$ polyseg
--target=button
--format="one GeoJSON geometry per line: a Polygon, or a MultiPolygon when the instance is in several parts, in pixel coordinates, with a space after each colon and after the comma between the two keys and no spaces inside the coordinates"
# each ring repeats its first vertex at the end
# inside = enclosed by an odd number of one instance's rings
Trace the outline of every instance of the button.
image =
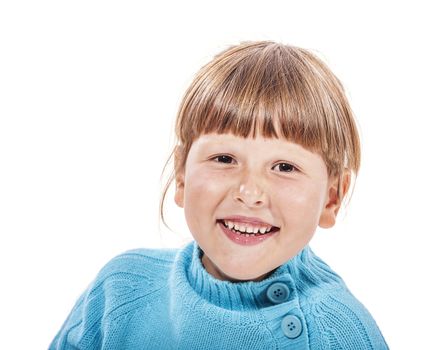
{"type": "Polygon", "coordinates": [[[297,338],[302,332],[302,324],[300,320],[297,316],[293,315],[289,315],[285,316],[281,323],[281,327],[285,336],[289,338],[297,338]]]}
{"type": "Polygon", "coordinates": [[[268,287],[266,295],[270,301],[276,304],[282,303],[288,300],[290,293],[289,289],[285,284],[280,282],[276,282],[268,287]]]}

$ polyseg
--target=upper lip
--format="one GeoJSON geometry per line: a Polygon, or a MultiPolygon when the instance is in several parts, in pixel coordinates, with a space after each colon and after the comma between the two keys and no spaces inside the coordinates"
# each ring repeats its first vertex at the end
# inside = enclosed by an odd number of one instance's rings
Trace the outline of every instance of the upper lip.
{"type": "Polygon", "coordinates": [[[277,227],[259,218],[253,217],[249,217],[237,215],[232,215],[234,216],[229,216],[219,219],[222,220],[237,222],[242,223],[259,226],[268,226],[277,227]]]}

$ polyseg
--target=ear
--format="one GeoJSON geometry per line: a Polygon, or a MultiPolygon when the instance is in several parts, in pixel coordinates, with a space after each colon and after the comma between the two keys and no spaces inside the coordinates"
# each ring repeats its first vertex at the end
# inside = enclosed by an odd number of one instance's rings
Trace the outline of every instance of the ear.
{"type": "Polygon", "coordinates": [[[176,204],[183,209],[184,203],[184,165],[182,165],[182,161],[183,151],[182,146],[177,146],[174,152],[174,162],[175,180],[176,186],[174,199],[176,204]]]}
{"type": "Polygon", "coordinates": [[[183,208],[184,204],[184,185],[183,176],[180,177],[180,178],[176,175],[175,179],[176,185],[175,194],[174,198],[175,202],[179,207],[183,208]]]}
{"type": "Polygon", "coordinates": [[[319,226],[323,228],[330,228],[334,226],[336,221],[336,217],[341,205],[343,199],[349,188],[351,179],[351,172],[347,168],[341,175],[331,178],[329,181],[326,199],[320,218],[319,222],[319,226]]]}

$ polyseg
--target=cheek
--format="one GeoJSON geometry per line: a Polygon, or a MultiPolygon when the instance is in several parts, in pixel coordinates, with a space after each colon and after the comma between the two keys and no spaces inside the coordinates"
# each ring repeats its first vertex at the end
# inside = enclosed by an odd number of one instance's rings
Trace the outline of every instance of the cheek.
{"type": "Polygon", "coordinates": [[[319,187],[310,183],[302,183],[302,182],[296,185],[292,184],[291,186],[281,186],[278,188],[274,189],[275,199],[288,222],[297,224],[297,226],[305,229],[313,227],[316,227],[321,213],[322,203],[319,187]]]}
{"type": "MultiPolygon", "coordinates": [[[[225,180],[216,174],[209,172],[189,172],[187,177],[185,180],[185,201],[192,201],[196,198],[206,198],[209,202],[217,196],[225,191],[227,186],[225,180]]],[[[207,203],[201,203],[205,205],[207,203]]]]}
{"type": "Polygon", "coordinates": [[[184,212],[188,223],[191,229],[195,228],[200,225],[210,223],[206,221],[212,220],[215,214],[215,210],[220,202],[223,200],[227,192],[227,185],[220,177],[208,172],[189,172],[185,180],[184,197],[184,212]]]}
{"type": "Polygon", "coordinates": [[[300,182],[295,184],[293,183],[286,185],[274,186],[271,192],[272,193],[279,197],[279,201],[287,203],[288,205],[295,206],[305,207],[310,206],[315,202],[319,202],[319,192],[316,187],[309,183],[305,182],[300,182]]]}

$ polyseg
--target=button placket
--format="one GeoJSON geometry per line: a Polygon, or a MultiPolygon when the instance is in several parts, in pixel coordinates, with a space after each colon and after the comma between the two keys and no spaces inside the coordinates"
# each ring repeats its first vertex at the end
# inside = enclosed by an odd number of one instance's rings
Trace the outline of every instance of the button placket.
{"type": "Polygon", "coordinates": [[[271,281],[267,284],[257,289],[256,293],[261,294],[261,298],[263,307],[263,315],[267,323],[268,327],[273,334],[279,347],[283,349],[308,349],[308,336],[305,318],[299,302],[299,296],[291,277],[287,279],[286,274],[277,280],[271,281]]]}

